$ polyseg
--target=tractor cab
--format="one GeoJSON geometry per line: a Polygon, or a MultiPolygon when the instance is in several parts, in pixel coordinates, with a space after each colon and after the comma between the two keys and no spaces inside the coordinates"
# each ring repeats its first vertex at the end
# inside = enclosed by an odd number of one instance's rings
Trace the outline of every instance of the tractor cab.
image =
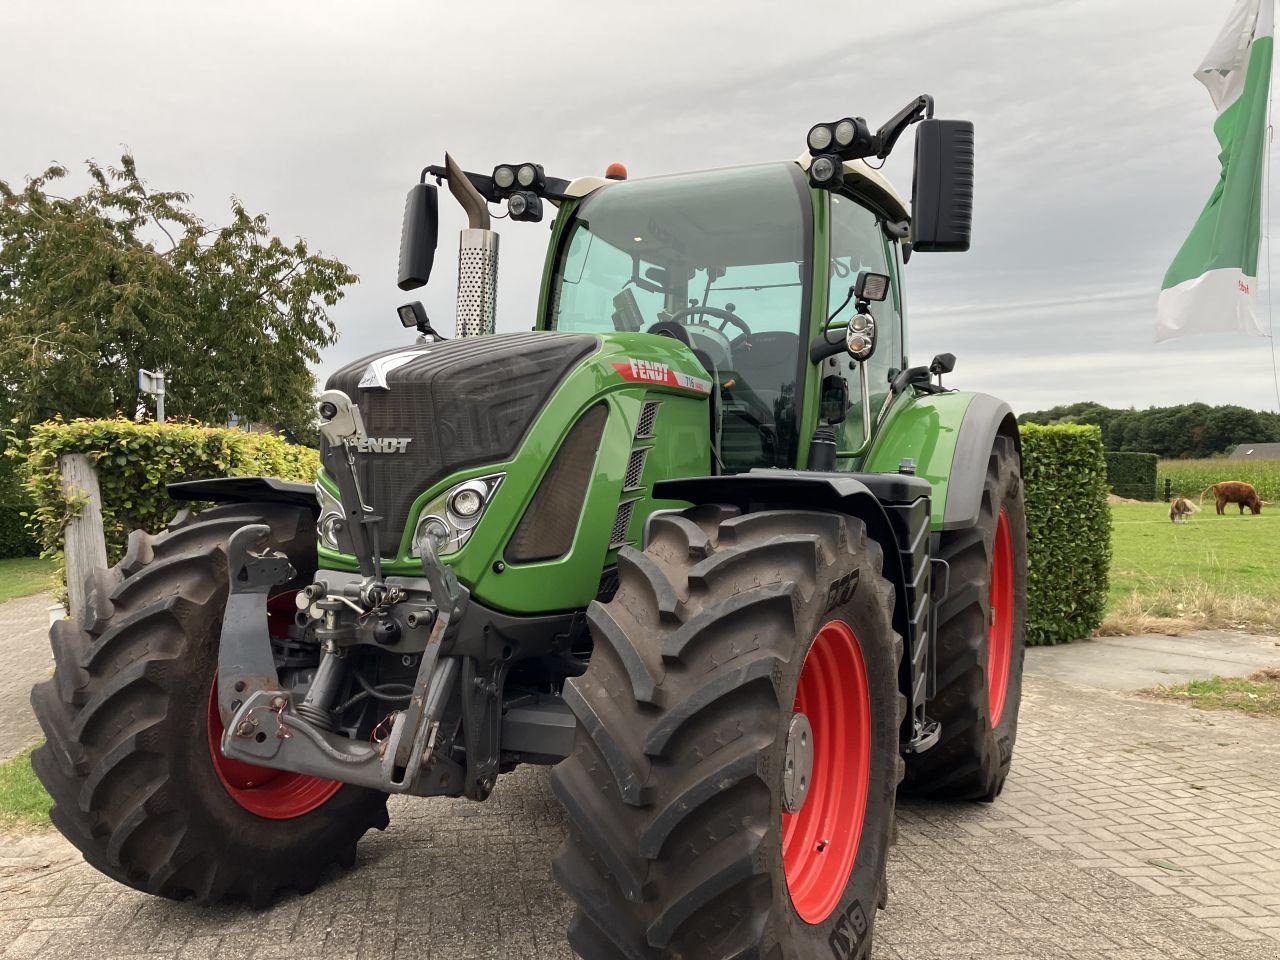
{"type": "Polygon", "coordinates": [[[793,163],[779,163],[602,185],[573,207],[558,230],[551,252],[550,288],[539,321],[545,330],[592,333],[640,332],[673,338],[691,349],[714,385],[713,400],[720,472],[735,473],[758,467],[782,467],[794,464],[812,295],[813,208],[804,173],[793,163]]]}

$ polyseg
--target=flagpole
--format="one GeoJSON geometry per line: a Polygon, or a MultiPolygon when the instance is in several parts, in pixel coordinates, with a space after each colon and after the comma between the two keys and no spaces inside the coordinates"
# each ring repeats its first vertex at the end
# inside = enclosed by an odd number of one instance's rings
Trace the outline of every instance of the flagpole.
{"type": "MultiPolygon", "coordinates": [[[[1271,166],[1274,131],[1273,118],[1274,92],[1274,82],[1268,87],[1267,132],[1263,169],[1264,175],[1264,211],[1265,221],[1263,237],[1266,245],[1268,336],[1273,370],[1273,385],[1275,390],[1276,408],[1280,413],[1280,369],[1277,364],[1275,333],[1272,305],[1273,301],[1271,250],[1271,166]]],[[[1267,0],[1272,3],[1274,8],[1274,0],[1267,0]]]]}

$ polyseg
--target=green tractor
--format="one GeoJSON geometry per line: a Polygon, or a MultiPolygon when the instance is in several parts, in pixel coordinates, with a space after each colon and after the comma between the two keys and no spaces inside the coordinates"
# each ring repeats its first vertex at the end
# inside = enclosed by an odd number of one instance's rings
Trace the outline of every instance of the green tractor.
{"type": "Polygon", "coordinates": [[[282,889],[310,891],[333,863],[349,864],[366,829],[387,827],[389,794],[486,799],[519,764],[547,764],[569,828],[552,870],[577,907],[568,942],[586,960],[866,957],[885,893],[898,788],[938,799],[993,801],[1009,773],[1020,699],[1027,584],[1019,435],[1006,403],[943,386],[954,357],[907,364],[902,268],[914,253],[968,249],[972,205],[973,125],[936,118],[926,95],[874,132],[861,117],[814,125],[800,160],[630,181],[624,171],[564,181],[527,162],[469,174],[452,160],[426,169],[407,197],[399,286],[426,284],[437,245],[438,185],[445,182],[470,219],[461,235],[456,338],[441,338],[418,303],[400,309],[417,342],[360,360],[334,373],[319,401],[323,469],[313,487],[264,478],[213,479],[172,485],[173,498],[214,506],[180,514],[162,534],[133,533],[122,562],[93,576],[87,610],[51,629],[57,671],[32,694],[47,740],[33,759],[54,801],[53,822],[98,870],[138,889],[169,898],[266,904],[282,889]],[[494,335],[498,237],[490,229],[490,204],[505,202],[511,220],[535,222],[556,207],[533,332],[494,335]],[[911,209],[872,164],[917,124],[911,209]]]}

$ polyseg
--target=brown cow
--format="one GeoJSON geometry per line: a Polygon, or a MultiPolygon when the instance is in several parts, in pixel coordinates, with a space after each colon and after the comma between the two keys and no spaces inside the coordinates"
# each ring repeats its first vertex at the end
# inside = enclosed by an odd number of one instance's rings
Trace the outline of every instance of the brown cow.
{"type": "Polygon", "coordinates": [[[1200,496],[1200,502],[1203,503],[1205,496],[1212,492],[1216,502],[1216,510],[1219,515],[1224,514],[1224,508],[1229,503],[1239,504],[1241,515],[1247,505],[1255,516],[1261,513],[1263,502],[1259,497],[1254,487],[1248,483],[1236,481],[1228,481],[1215,484],[1207,488],[1200,496]]]}

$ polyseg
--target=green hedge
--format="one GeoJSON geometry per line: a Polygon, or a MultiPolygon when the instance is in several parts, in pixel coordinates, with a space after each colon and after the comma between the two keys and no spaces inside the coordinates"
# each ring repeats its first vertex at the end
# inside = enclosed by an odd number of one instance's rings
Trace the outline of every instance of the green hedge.
{"type": "Polygon", "coordinates": [[[10,453],[22,458],[23,485],[33,504],[31,529],[47,556],[61,551],[64,526],[79,507],[62,495],[57,459],[64,454],[85,453],[95,465],[102,495],[108,561],[115,562],[122,554],[130,531],[139,528],[159,531],[179,508],[166,494],[166,483],[211,477],[260,475],[311,482],[318,469],[318,451],[290,444],[276,436],[246,433],[191,423],[136,423],[125,419],[53,421],[37,425],[10,453]]]}
{"type": "Polygon", "coordinates": [[[0,559],[5,559],[37,556],[40,552],[40,547],[26,528],[27,518],[23,515],[31,510],[28,504],[14,504],[0,503],[0,559]]]}
{"type": "Polygon", "coordinates": [[[1025,486],[1029,570],[1027,643],[1039,645],[1062,643],[1086,637],[1101,624],[1106,601],[1111,550],[1111,517],[1107,502],[1108,482],[1099,427],[1078,425],[1041,426],[1026,424],[1020,426],[1025,486]]]}
{"type": "Polygon", "coordinates": [[[1157,477],[1158,455],[1151,453],[1106,451],[1104,455],[1106,463],[1107,481],[1115,494],[1122,497],[1146,501],[1157,500],[1157,477]]]}

